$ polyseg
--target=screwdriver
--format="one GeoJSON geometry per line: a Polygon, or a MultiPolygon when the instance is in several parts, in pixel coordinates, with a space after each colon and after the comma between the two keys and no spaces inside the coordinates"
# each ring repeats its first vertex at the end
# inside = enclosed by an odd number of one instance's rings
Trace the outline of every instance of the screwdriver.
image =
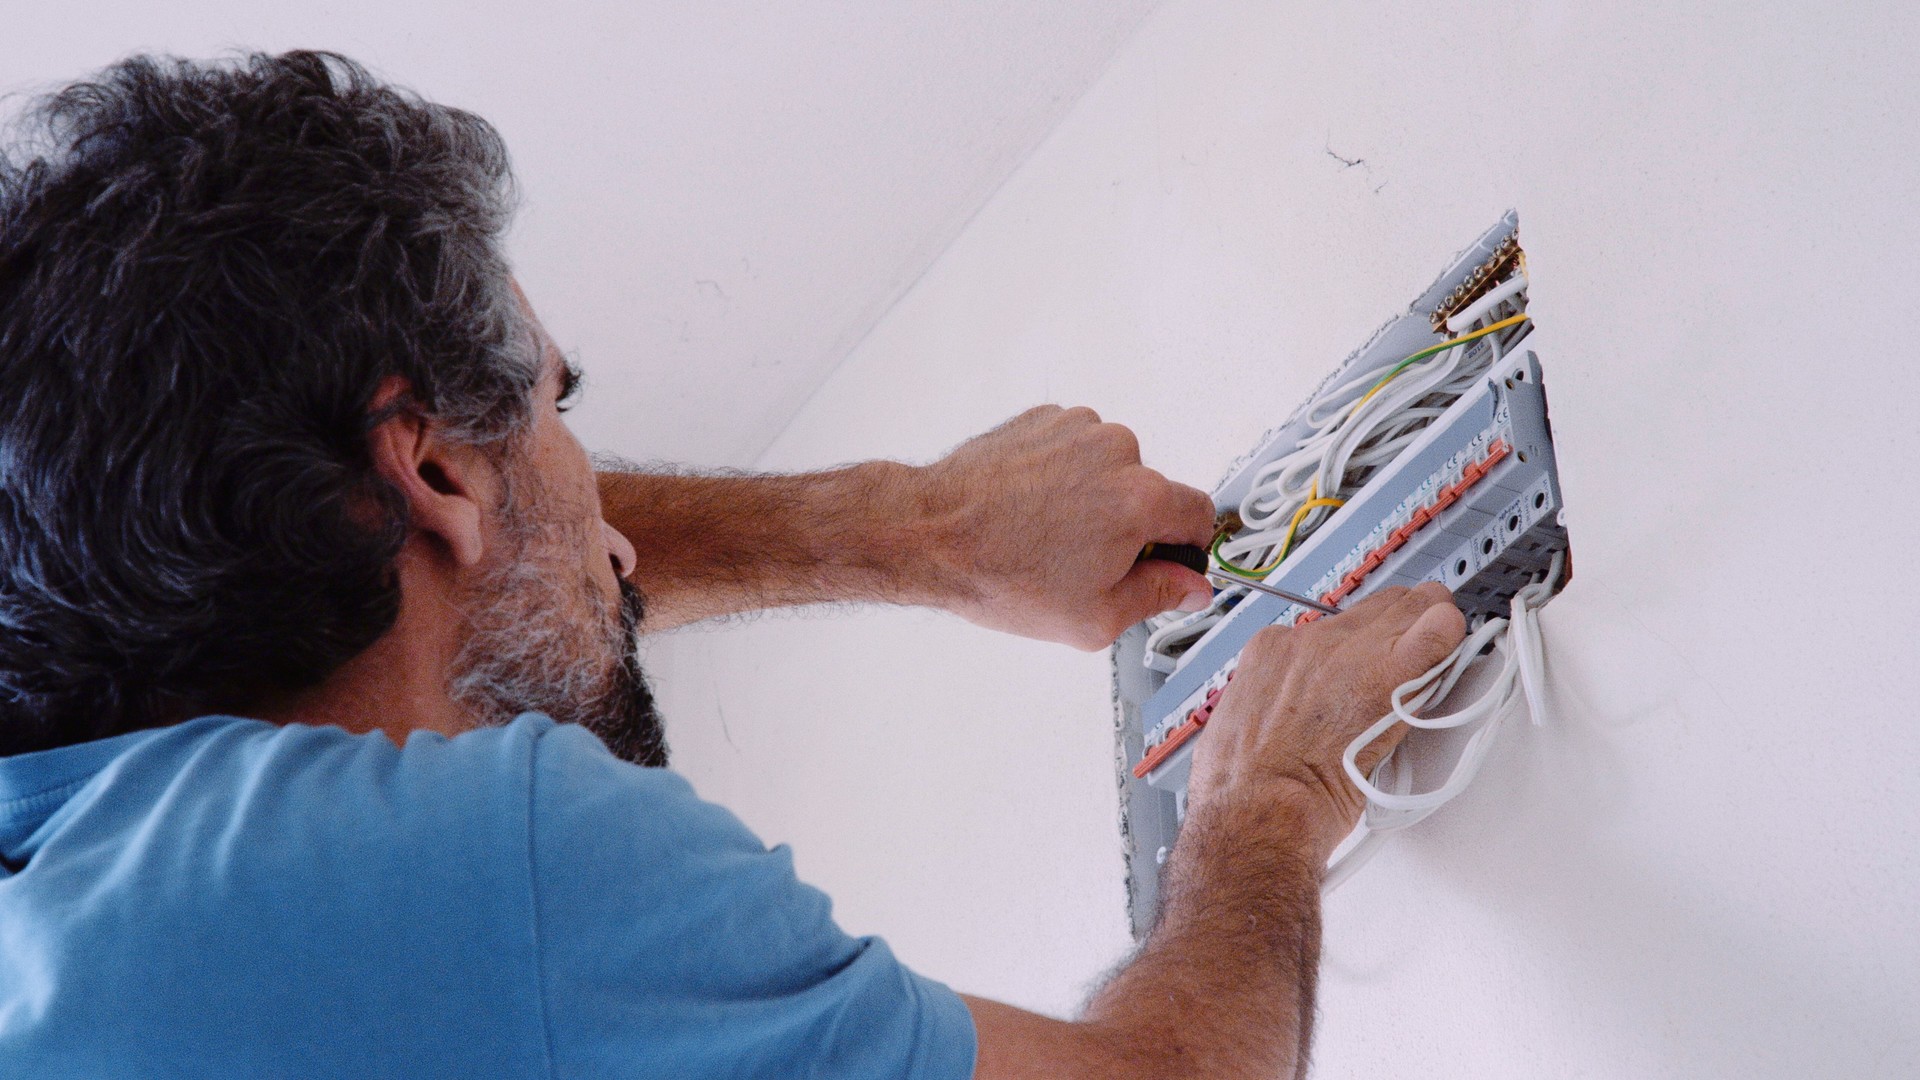
{"type": "Polygon", "coordinates": [[[1305,596],[1265,584],[1261,581],[1245,578],[1212,569],[1209,554],[1205,549],[1192,545],[1148,542],[1136,560],[1157,559],[1174,562],[1221,583],[1242,586],[1303,606],[1326,615],[1338,614],[1337,608],[1305,596]]]}

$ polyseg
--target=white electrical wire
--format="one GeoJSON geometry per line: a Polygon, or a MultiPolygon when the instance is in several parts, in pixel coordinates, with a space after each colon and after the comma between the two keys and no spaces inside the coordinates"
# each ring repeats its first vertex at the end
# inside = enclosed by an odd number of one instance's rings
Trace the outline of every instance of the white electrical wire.
{"type": "MultiPolygon", "coordinates": [[[[1191,644],[1224,618],[1227,612],[1216,595],[1216,603],[1197,612],[1189,613],[1175,613],[1150,620],[1151,631],[1146,641],[1144,657],[1148,668],[1165,673],[1176,671],[1176,659],[1172,654],[1176,647],[1191,644]]],[[[1241,588],[1236,591],[1243,595],[1247,590],[1241,588]]]]}
{"type": "MultiPolygon", "coordinates": [[[[1323,891],[1335,890],[1377,852],[1391,833],[1415,824],[1464,791],[1477,775],[1516,699],[1524,701],[1535,725],[1544,719],[1544,660],[1537,611],[1553,592],[1564,570],[1564,556],[1556,553],[1544,577],[1518,590],[1505,618],[1492,618],[1473,630],[1444,661],[1394,691],[1389,712],[1345,748],[1342,765],[1368,802],[1358,829],[1334,854],[1323,880],[1323,891]],[[1363,776],[1357,756],[1398,723],[1425,730],[1470,730],[1448,777],[1438,787],[1416,793],[1409,756],[1396,750],[1363,776]],[[1444,703],[1471,669],[1498,664],[1486,686],[1444,715],[1421,716],[1422,710],[1444,703]]],[[[1323,393],[1305,412],[1308,431],[1289,452],[1259,468],[1237,509],[1245,531],[1219,544],[1218,555],[1238,566],[1263,566],[1277,558],[1297,515],[1292,544],[1296,548],[1337,510],[1324,505],[1300,512],[1314,498],[1347,498],[1415,441],[1423,430],[1499,363],[1504,353],[1499,333],[1444,350],[1411,365],[1383,385],[1380,378],[1398,364],[1372,368],[1323,393]]],[[[1189,650],[1215,629],[1249,590],[1229,585],[1200,613],[1169,613],[1150,621],[1144,659],[1147,667],[1166,674],[1176,670],[1189,650]]],[[[1527,279],[1517,272],[1445,322],[1449,333],[1458,335],[1524,311],[1527,279]]]]}
{"type": "MultiPolygon", "coordinates": [[[[1261,467],[1237,510],[1249,531],[1222,544],[1221,554],[1242,565],[1250,558],[1258,564],[1270,560],[1284,540],[1286,527],[1300,507],[1316,497],[1343,497],[1363,485],[1366,476],[1398,455],[1452,401],[1477,384],[1492,364],[1491,347],[1478,349],[1475,342],[1452,347],[1410,367],[1370,397],[1332,416],[1322,417],[1295,450],[1261,467]]],[[[1304,518],[1294,540],[1298,543],[1333,512],[1331,507],[1317,507],[1304,518]]],[[[1372,385],[1377,375],[1362,380],[1372,385]]]]}
{"type": "Polygon", "coordinates": [[[1555,553],[1545,576],[1519,589],[1511,601],[1507,618],[1492,618],[1467,636],[1446,659],[1393,691],[1390,711],[1347,745],[1342,758],[1343,769],[1368,801],[1357,836],[1337,851],[1323,879],[1323,891],[1331,893],[1377,852],[1385,836],[1422,820],[1470,786],[1487,756],[1514,699],[1523,699],[1534,724],[1541,724],[1546,713],[1543,692],[1544,653],[1538,623],[1538,609],[1550,598],[1565,569],[1564,553],[1555,553]],[[1412,768],[1397,747],[1366,776],[1358,769],[1357,756],[1399,722],[1423,730],[1473,729],[1445,782],[1425,792],[1412,791],[1412,768]],[[1501,667],[1477,697],[1444,715],[1420,716],[1417,711],[1445,700],[1469,669],[1482,661],[1482,655],[1490,646],[1501,667]]]}
{"type": "Polygon", "coordinates": [[[1450,334],[1459,334],[1472,327],[1501,304],[1523,292],[1528,287],[1528,280],[1525,274],[1517,272],[1470,305],[1447,319],[1445,325],[1450,334]]]}
{"type": "MultiPolygon", "coordinates": [[[[1358,374],[1321,395],[1305,412],[1309,430],[1290,452],[1259,468],[1237,510],[1246,530],[1220,544],[1218,554],[1238,566],[1264,566],[1277,557],[1295,515],[1314,498],[1344,498],[1360,488],[1375,471],[1389,463],[1456,399],[1477,384],[1501,357],[1498,334],[1447,349],[1413,365],[1366,397],[1392,365],[1382,365],[1358,374]]],[[[1198,613],[1165,616],[1149,622],[1151,632],[1142,658],[1145,666],[1165,674],[1178,669],[1181,656],[1218,624],[1247,590],[1230,588],[1216,595],[1212,605],[1198,613]]],[[[1525,276],[1517,273],[1447,322],[1449,330],[1459,333],[1481,323],[1488,324],[1524,308],[1525,276]]],[[[1335,506],[1315,506],[1302,516],[1291,541],[1296,548],[1335,513],[1335,506]]]]}

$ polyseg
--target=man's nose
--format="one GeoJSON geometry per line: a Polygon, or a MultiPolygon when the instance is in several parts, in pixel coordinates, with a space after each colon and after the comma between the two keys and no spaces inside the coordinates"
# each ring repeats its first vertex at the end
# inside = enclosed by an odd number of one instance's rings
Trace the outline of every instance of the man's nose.
{"type": "Polygon", "coordinates": [[[617,577],[624,579],[632,573],[637,563],[637,552],[625,536],[602,519],[600,524],[609,554],[614,566],[617,577]]]}

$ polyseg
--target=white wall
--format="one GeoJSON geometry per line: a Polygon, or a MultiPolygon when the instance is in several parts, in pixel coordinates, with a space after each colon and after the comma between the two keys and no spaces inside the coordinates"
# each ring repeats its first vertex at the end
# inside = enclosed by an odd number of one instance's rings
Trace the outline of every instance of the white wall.
{"type": "MultiPolygon", "coordinates": [[[[1920,444],[1912,323],[1920,264],[1920,27],[1910,5],[1285,5],[1212,1],[1162,7],[1079,106],[820,391],[762,461],[785,470],[880,454],[922,460],[1035,401],[1087,403],[1139,430],[1151,465],[1203,485],[1508,205],[1521,210],[1578,566],[1573,584],[1546,614],[1557,711],[1545,728],[1513,727],[1473,791],[1385,853],[1329,905],[1319,1076],[1845,1077],[1914,1075],[1919,1066],[1920,721],[1912,707],[1920,597],[1911,490],[1920,444]]],[[[1126,948],[1105,658],[994,637],[930,613],[890,611],[763,621],[664,638],[653,650],[683,768],[771,839],[793,842],[801,872],[835,894],[846,926],[886,935],[911,963],[964,989],[1064,1012],[1126,948]]]]}
{"type": "Polygon", "coordinates": [[[1152,0],[982,0],[934,5],[842,0],[773,5],[755,0],[326,0],[64,0],[0,5],[0,95],[58,87],[137,50],[207,58],[230,49],[328,48],[346,53],[390,79],[490,119],[509,143],[525,204],[509,242],[518,275],[551,331],[588,369],[589,391],[571,422],[595,446],[637,458],[748,465],[846,352],[917,277],[1104,67],[1152,0]]]}

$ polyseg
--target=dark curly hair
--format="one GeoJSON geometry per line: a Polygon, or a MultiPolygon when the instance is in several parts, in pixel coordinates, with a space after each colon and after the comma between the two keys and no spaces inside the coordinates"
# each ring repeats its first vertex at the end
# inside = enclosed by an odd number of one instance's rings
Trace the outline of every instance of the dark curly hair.
{"type": "Polygon", "coordinates": [[[33,103],[0,162],[0,753],[20,753],[176,721],[206,711],[241,711],[268,694],[313,686],[391,627],[400,603],[392,562],[407,532],[403,503],[374,473],[368,446],[374,392],[391,375],[406,379],[414,407],[460,438],[506,456],[530,421],[539,357],[499,246],[513,206],[505,145],[486,121],[384,84],[338,54],[295,52],[210,63],[139,56],[33,103]]]}

